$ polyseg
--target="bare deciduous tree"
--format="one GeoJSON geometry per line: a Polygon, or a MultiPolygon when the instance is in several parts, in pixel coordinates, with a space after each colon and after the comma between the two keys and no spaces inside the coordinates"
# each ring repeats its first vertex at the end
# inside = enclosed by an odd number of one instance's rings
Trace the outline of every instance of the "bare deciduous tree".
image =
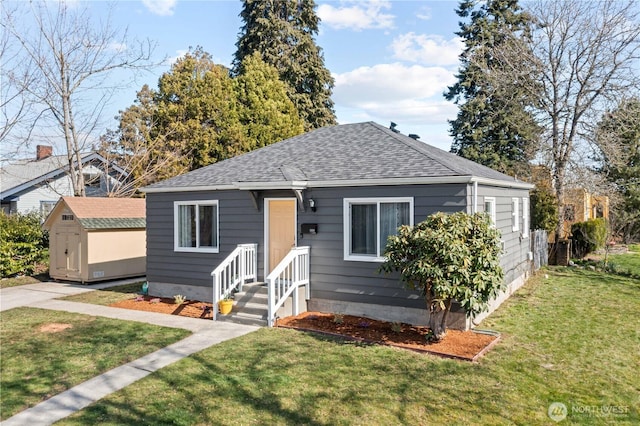
{"type": "MultiPolygon", "coordinates": [[[[93,20],[86,9],[63,1],[53,2],[41,0],[23,4],[23,15],[2,21],[3,31],[7,34],[9,43],[14,43],[20,47],[20,54],[13,59],[17,62],[12,82],[15,91],[27,95],[33,104],[38,106],[27,134],[34,129],[57,129],[64,138],[70,175],[75,195],[85,196],[85,187],[80,153],[98,139],[94,134],[101,131],[103,110],[116,89],[121,89],[125,84],[126,76],[116,84],[109,79],[117,70],[135,71],[148,68],[153,65],[150,61],[153,45],[150,41],[130,42],[126,30],[120,31],[112,26],[110,14],[99,21],[93,20]],[[16,78],[26,75],[30,78],[16,78]]],[[[22,143],[29,142],[23,138],[22,143]]]]}
{"type": "Polygon", "coordinates": [[[557,237],[561,234],[564,214],[563,209],[568,168],[577,150],[587,149],[586,142],[592,134],[596,124],[607,107],[626,94],[638,90],[640,54],[640,9],[635,1],[599,1],[565,0],[548,1],[540,0],[524,5],[537,20],[538,28],[533,32],[532,49],[535,57],[532,66],[536,68],[542,85],[538,117],[546,132],[546,153],[550,163],[554,187],[559,205],[558,212],[557,237]]]}
{"type": "MultiPolygon", "coordinates": [[[[0,140],[3,144],[6,152],[3,154],[9,154],[5,141],[11,132],[29,113],[31,104],[25,94],[24,87],[28,87],[32,83],[31,78],[30,67],[21,65],[19,58],[20,49],[15,43],[11,43],[10,33],[3,26],[0,35],[0,114],[1,118],[0,129],[0,140]]],[[[14,21],[15,8],[5,2],[0,2],[0,22],[5,23],[14,21]]]]}

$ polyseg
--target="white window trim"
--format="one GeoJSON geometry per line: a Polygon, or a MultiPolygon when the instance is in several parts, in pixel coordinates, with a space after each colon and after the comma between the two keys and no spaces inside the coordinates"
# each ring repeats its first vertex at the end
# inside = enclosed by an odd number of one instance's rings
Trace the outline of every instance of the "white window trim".
{"type": "MultiPolygon", "coordinates": [[[[487,206],[486,205],[487,202],[491,203],[492,207],[492,209],[490,213],[490,217],[493,228],[497,227],[496,218],[496,198],[494,197],[484,197],[483,201],[483,205],[487,206]]],[[[486,211],[486,206],[485,208],[485,213],[486,211]]]]}
{"type": "Polygon", "coordinates": [[[523,197],[522,200],[522,238],[529,238],[530,229],[529,206],[529,198],[523,197]]]}
{"type": "Polygon", "coordinates": [[[519,198],[512,198],[512,231],[515,232],[519,231],[520,227],[519,226],[520,217],[519,216],[519,198]]]}
{"type": "MultiPolygon", "coordinates": [[[[409,203],[409,212],[410,226],[414,226],[414,201],[413,197],[377,197],[373,198],[347,198],[343,199],[343,251],[345,261],[379,262],[383,262],[386,260],[384,256],[360,255],[350,253],[351,239],[351,229],[350,205],[355,204],[377,204],[377,233],[376,238],[377,244],[379,244],[380,226],[379,214],[380,208],[380,203],[409,203]]],[[[384,252],[384,248],[378,247],[378,253],[384,252]]]]}
{"type": "MultiPolygon", "coordinates": [[[[187,252],[210,253],[218,253],[220,244],[219,223],[219,204],[218,200],[196,200],[192,201],[174,201],[174,252],[187,252]],[[199,206],[204,205],[216,205],[216,237],[217,235],[216,247],[179,247],[179,234],[178,211],[180,205],[187,205],[196,206],[196,225],[199,226],[199,222],[198,218],[199,212],[199,206]]],[[[196,235],[197,241],[199,238],[199,229],[198,228],[196,235]]]]}

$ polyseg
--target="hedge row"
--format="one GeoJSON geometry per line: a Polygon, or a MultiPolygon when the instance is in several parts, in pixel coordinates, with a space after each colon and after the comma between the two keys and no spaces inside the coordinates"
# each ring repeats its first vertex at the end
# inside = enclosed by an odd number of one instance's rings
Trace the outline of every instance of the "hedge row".
{"type": "Polygon", "coordinates": [[[14,214],[10,215],[0,212],[0,277],[8,277],[20,274],[31,275],[39,263],[48,262],[48,252],[49,244],[48,233],[41,228],[41,217],[38,213],[24,214],[14,214]]]}

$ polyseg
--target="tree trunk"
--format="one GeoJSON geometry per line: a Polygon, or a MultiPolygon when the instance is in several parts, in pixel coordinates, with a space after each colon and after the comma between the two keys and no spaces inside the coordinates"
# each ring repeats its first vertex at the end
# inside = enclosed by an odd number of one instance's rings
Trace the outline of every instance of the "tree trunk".
{"type": "Polygon", "coordinates": [[[439,301],[432,301],[428,302],[429,310],[429,327],[432,334],[429,340],[436,342],[442,340],[446,335],[446,324],[449,312],[453,301],[450,299],[445,302],[444,309],[439,301]]]}

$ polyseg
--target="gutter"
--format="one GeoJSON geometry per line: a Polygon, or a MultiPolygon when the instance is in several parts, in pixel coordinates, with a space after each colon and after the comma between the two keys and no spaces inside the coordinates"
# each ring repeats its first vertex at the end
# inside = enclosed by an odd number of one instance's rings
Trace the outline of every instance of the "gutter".
{"type": "Polygon", "coordinates": [[[445,176],[440,177],[392,178],[368,179],[334,180],[308,181],[286,181],[264,182],[234,182],[230,184],[175,187],[149,187],[141,188],[140,191],[146,193],[169,193],[226,190],[274,190],[281,189],[298,190],[312,188],[351,187],[380,186],[421,185],[448,184],[474,184],[475,197],[477,197],[477,184],[499,187],[522,189],[532,189],[535,185],[515,180],[511,181],[476,177],[472,176],[445,176]]]}

